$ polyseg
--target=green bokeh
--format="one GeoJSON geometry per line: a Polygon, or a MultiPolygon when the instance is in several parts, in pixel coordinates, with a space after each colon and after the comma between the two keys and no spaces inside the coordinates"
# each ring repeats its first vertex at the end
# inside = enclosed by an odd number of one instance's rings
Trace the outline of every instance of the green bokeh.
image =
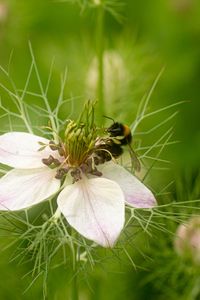
{"type": "MultiPolygon", "coordinates": [[[[175,119],[174,138],[181,142],[169,147],[163,157],[172,161],[172,174],[179,173],[179,170],[198,170],[200,166],[200,124],[199,120],[200,108],[199,92],[200,64],[200,2],[196,0],[172,0],[168,1],[150,0],[141,1],[125,0],[123,10],[124,20],[120,23],[107,13],[105,21],[104,36],[106,51],[115,51],[121,55],[128,71],[128,77],[122,78],[125,88],[116,100],[116,105],[111,106],[110,116],[122,122],[130,124],[134,121],[137,107],[144,94],[148,92],[161,69],[165,68],[151,99],[149,109],[151,111],[179,101],[187,101],[179,107],[179,114],[175,119]]],[[[56,102],[59,91],[60,75],[67,66],[68,76],[65,92],[66,98],[74,97],[74,103],[73,116],[77,116],[85,100],[92,96],[86,85],[87,73],[95,55],[95,37],[96,15],[93,9],[82,11],[78,5],[62,2],[43,0],[5,0],[0,2],[0,64],[6,69],[12,52],[12,57],[10,66],[12,77],[19,89],[23,89],[31,61],[28,41],[31,42],[43,83],[46,82],[53,57],[56,57],[50,90],[50,100],[52,107],[56,102]]],[[[94,271],[88,270],[88,286],[82,273],[82,283],[82,299],[109,300],[128,299],[166,299],[155,286],[147,285],[146,289],[138,284],[145,270],[135,272],[126,258],[117,261],[109,254],[113,258],[107,260],[105,265],[97,267],[94,271]],[[147,294],[152,292],[152,298],[147,294]]],[[[9,262],[13,249],[0,255],[0,269],[2,276],[0,287],[0,299],[4,300],[25,299],[42,299],[42,280],[38,280],[34,286],[26,293],[22,294],[29,282],[27,278],[21,279],[22,275],[28,272],[28,265],[17,266],[15,262],[9,262]]],[[[55,300],[70,299],[68,287],[70,276],[68,269],[61,269],[50,272],[48,285],[49,289],[49,300],[55,300]]],[[[164,114],[146,122],[139,127],[138,131],[150,128],[168,116],[164,114]]],[[[64,105],[62,113],[62,119],[71,114],[71,105],[64,105]]],[[[142,236],[137,242],[144,249],[148,248],[148,239],[142,236]]],[[[131,249],[131,253],[134,257],[138,265],[142,264],[140,255],[135,249],[131,249]]],[[[12,108],[4,91],[0,90],[1,97],[7,107],[12,108]]],[[[31,82],[31,90],[37,92],[38,86],[34,77],[31,82]]],[[[144,137],[144,144],[150,144],[152,139],[157,137],[153,135],[144,137]]],[[[36,125],[42,126],[43,120],[39,120],[37,115],[33,116],[36,125]]],[[[1,73],[0,81],[7,86],[6,78],[1,73]]],[[[163,181],[159,178],[158,183],[154,184],[155,188],[163,181]]],[[[35,101],[31,96],[28,100],[30,104],[35,101]]],[[[2,120],[1,125],[4,131],[6,127],[2,120]]],[[[158,178],[157,172],[152,178],[158,178]]],[[[157,134],[161,134],[162,128],[157,134]]],[[[171,175],[166,174],[166,178],[171,175]]]]}

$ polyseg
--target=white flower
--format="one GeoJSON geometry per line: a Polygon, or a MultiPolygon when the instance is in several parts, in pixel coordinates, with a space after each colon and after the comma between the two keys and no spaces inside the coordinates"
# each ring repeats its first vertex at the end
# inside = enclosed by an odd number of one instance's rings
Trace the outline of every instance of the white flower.
{"type": "Polygon", "coordinates": [[[45,166],[41,159],[45,158],[54,153],[48,146],[42,151],[38,151],[41,147],[40,142],[48,145],[49,141],[41,137],[27,133],[19,132],[11,132],[0,136],[0,163],[7,165],[16,169],[13,169],[0,179],[0,210],[20,210],[29,207],[42,201],[58,191],[60,187],[60,181],[55,178],[56,170],[45,166]]]}
{"type": "MultiPolygon", "coordinates": [[[[121,166],[113,162],[107,162],[98,166],[98,171],[102,173],[101,177],[89,174],[82,174],[81,179],[74,183],[72,182],[73,178],[67,173],[63,189],[58,196],[57,201],[60,210],[67,220],[69,224],[85,237],[105,247],[109,247],[113,246],[119,235],[124,225],[125,213],[125,203],[137,208],[150,208],[156,205],[156,201],[151,191],[140,182],[137,178],[132,175],[121,166]]],[[[11,132],[0,136],[0,163],[7,165],[14,168],[0,179],[0,210],[18,210],[30,207],[48,198],[58,192],[61,186],[61,182],[56,175],[58,171],[59,167],[51,168],[44,164],[44,160],[51,156],[63,162],[63,157],[59,155],[58,150],[53,150],[48,146],[50,141],[41,137],[32,134],[20,132],[11,132]],[[42,150],[40,149],[42,143],[48,145],[42,150]]]]}

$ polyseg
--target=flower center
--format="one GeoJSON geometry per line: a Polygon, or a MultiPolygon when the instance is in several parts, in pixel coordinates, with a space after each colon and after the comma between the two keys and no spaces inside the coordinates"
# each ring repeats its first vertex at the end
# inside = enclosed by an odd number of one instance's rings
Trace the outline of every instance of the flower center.
{"type": "Polygon", "coordinates": [[[72,177],[74,182],[80,180],[83,174],[90,174],[101,177],[102,173],[98,171],[96,167],[99,163],[99,159],[95,155],[96,148],[95,144],[97,139],[97,131],[95,126],[88,126],[88,124],[81,123],[77,123],[70,120],[65,131],[64,140],[57,144],[52,141],[49,142],[49,146],[51,150],[56,151],[55,154],[43,159],[42,160],[44,164],[51,168],[56,168],[57,170],[55,178],[59,179],[63,179],[69,172],[72,177]]]}
{"type": "Polygon", "coordinates": [[[75,167],[81,166],[84,162],[85,163],[92,153],[94,149],[96,137],[96,130],[93,126],[93,128],[87,126],[87,122],[86,124],[80,123],[81,124],[73,122],[75,121],[70,121],[66,129],[65,134],[64,145],[65,153],[68,165],[75,167]]]}
{"type": "Polygon", "coordinates": [[[99,133],[99,129],[94,125],[94,103],[89,102],[85,106],[85,107],[77,122],[69,120],[67,124],[63,139],[57,144],[52,141],[49,142],[49,146],[52,151],[55,151],[55,155],[51,155],[42,160],[44,164],[51,168],[56,168],[56,179],[63,179],[69,172],[72,177],[74,182],[82,179],[83,175],[91,174],[97,176],[102,176],[102,173],[98,171],[97,166],[106,162],[120,155],[118,146],[117,148],[111,139],[101,138],[99,133]]]}

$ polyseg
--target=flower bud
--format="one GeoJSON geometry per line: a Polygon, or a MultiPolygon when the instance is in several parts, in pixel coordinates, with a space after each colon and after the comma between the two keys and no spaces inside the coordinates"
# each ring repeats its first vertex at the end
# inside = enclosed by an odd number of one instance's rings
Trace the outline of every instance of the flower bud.
{"type": "MultiPolygon", "coordinates": [[[[105,100],[108,109],[112,110],[112,105],[115,105],[118,100],[124,96],[126,89],[127,91],[128,73],[124,61],[121,55],[115,51],[105,51],[104,56],[103,62],[104,72],[104,92],[105,100]]],[[[96,56],[92,61],[90,66],[88,72],[86,79],[86,87],[89,94],[89,98],[97,98],[98,76],[98,62],[96,56]]],[[[109,113],[109,111],[106,112],[109,113]]]]}
{"type": "Polygon", "coordinates": [[[192,217],[187,223],[179,225],[176,233],[176,237],[174,243],[175,249],[178,254],[182,257],[189,258],[195,263],[200,264],[200,216],[198,217],[192,217]]]}
{"type": "Polygon", "coordinates": [[[173,10],[179,13],[186,13],[191,12],[192,8],[193,9],[195,2],[192,0],[172,0],[171,2],[171,6],[173,10]]]}
{"type": "Polygon", "coordinates": [[[4,2],[0,2],[0,23],[5,23],[8,17],[9,9],[8,4],[7,4],[4,2]]]}
{"type": "Polygon", "coordinates": [[[101,4],[101,0],[93,0],[94,5],[99,6],[101,4]]]}

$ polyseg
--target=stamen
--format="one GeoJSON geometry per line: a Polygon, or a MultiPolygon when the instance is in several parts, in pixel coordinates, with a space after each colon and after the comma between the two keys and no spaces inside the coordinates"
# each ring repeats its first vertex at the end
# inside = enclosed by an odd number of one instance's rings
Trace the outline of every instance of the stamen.
{"type": "Polygon", "coordinates": [[[60,166],[61,164],[61,162],[57,159],[54,158],[53,162],[55,166],[60,166]]]}
{"type": "Polygon", "coordinates": [[[90,172],[90,174],[100,177],[104,174],[96,169],[98,168],[96,168],[94,169],[90,172]]]}
{"type": "Polygon", "coordinates": [[[50,141],[49,144],[50,149],[53,150],[53,151],[58,150],[58,145],[56,145],[54,141],[50,141]]]}
{"type": "Polygon", "coordinates": [[[61,145],[60,146],[58,149],[58,152],[60,156],[64,156],[65,154],[65,152],[61,145]]]}
{"type": "MultiPolygon", "coordinates": [[[[81,171],[85,174],[90,174],[100,177],[98,176],[102,176],[102,173],[99,171],[97,169],[95,165],[96,165],[95,163],[95,159],[90,157],[87,161],[80,166],[81,171]]],[[[96,157],[98,161],[99,163],[99,158],[96,157]]]]}
{"type": "Polygon", "coordinates": [[[57,179],[63,179],[64,176],[68,173],[69,169],[65,168],[61,168],[57,170],[55,177],[57,179]]]}
{"type": "Polygon", "coordinates": [[[61,143],[57,144],[56,145],[54,141],[50,141],[49,144],[50,149],[54,151],[56,151],[57,150],[60,156],[64,156],[65,152],[61,143]]]}
{"type": "Polygon", "coordinates": [[[72,169],[71,173],[70,173],[73,178],[74,182],[76,182],[82,178],[81,176],[81,172],[80,169],[77,168],[73,170],[72,169]]]}
{"type": "Polygon", "coordinates": [[[58,159],[54,158],[51,154],[48,158],[43,158],[42,161],[44,164],[50,167],[50,166],[52,167],[56,167],[61,165],[61,163],[58,159]]]}
{"type": "Polygon", "coordinates": [[[45,165],[49,166],[53,163],[54,159],[55,158],[51,155],[47,158],[43,158],[42,161],[45,165]]]}

